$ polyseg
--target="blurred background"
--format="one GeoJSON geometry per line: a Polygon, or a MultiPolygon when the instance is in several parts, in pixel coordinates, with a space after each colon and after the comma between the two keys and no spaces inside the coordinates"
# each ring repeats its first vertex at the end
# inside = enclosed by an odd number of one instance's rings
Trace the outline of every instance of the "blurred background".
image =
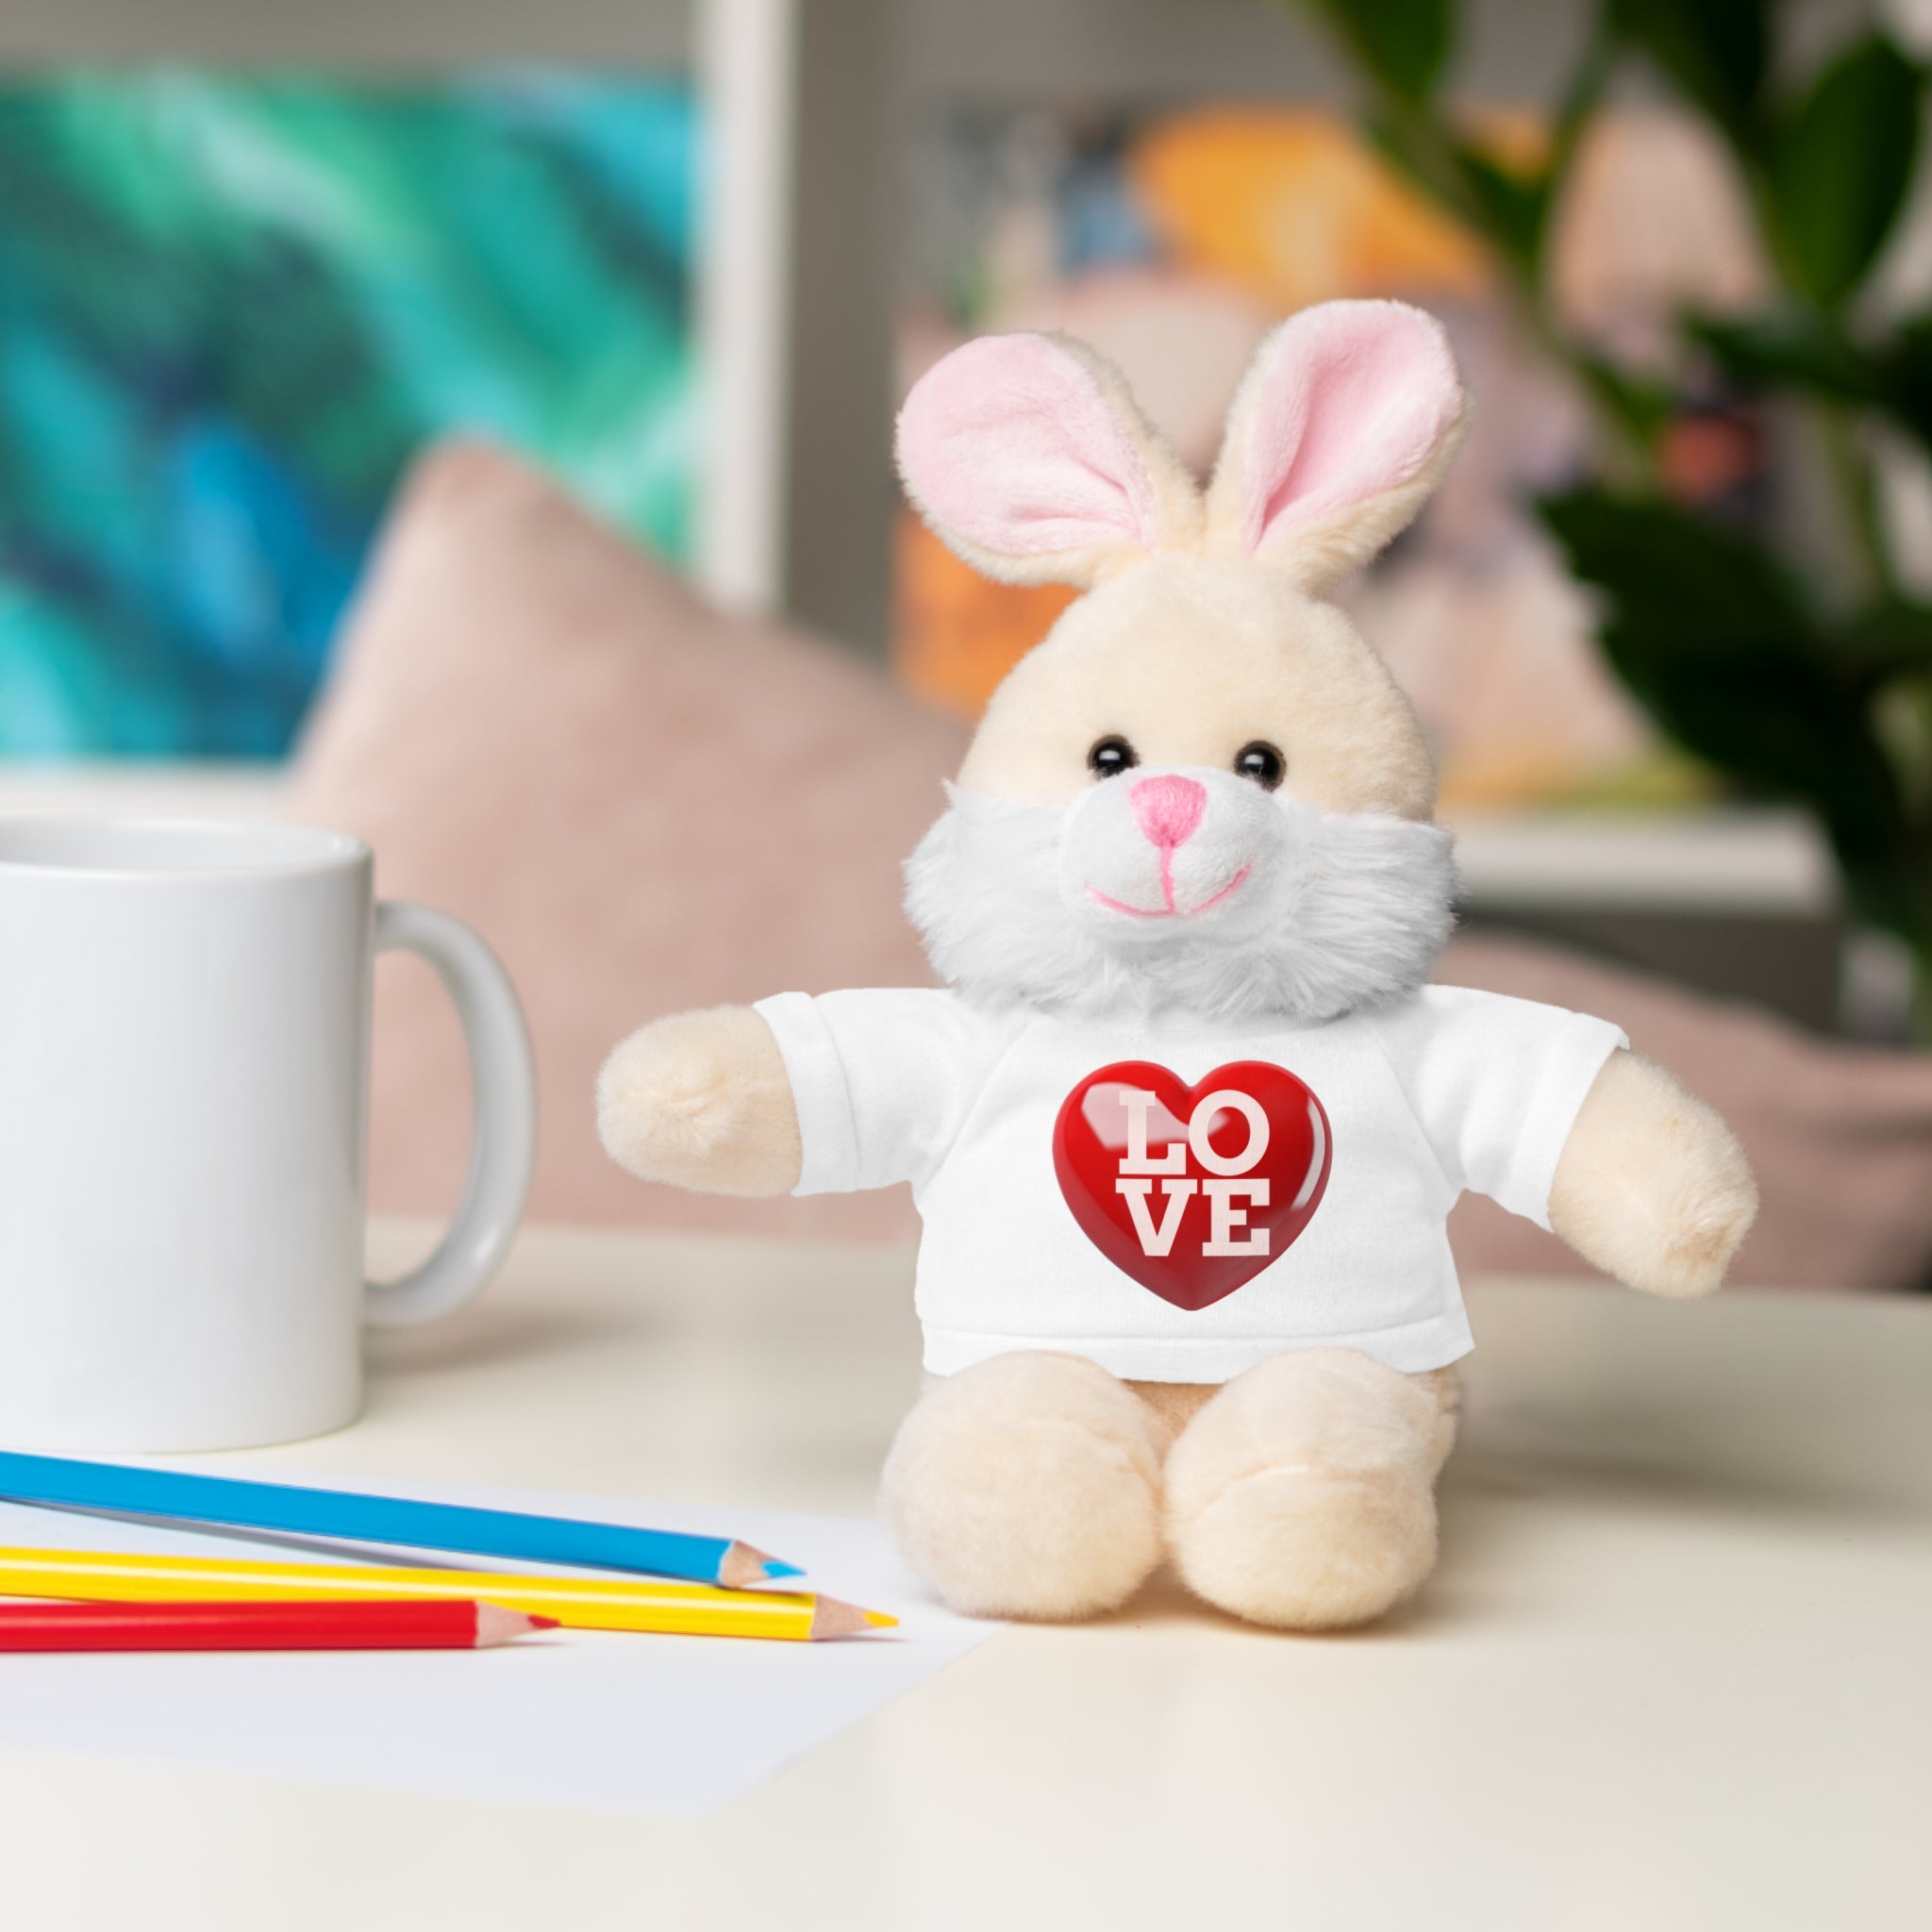
{"type": "MultiPolygon", "coordinates": [[[[1462,845],[1471,931],[1536,962],[1589,962],[1669,1008],[1755,1088],[1728,1105],[1807,1114],[1793,1163],[1891,1164],[1899,1199],[1932,1174],[1932,186],[1922,131],[1931,0],[708,0],[473,1],[13,0],[0,20],[0,808],[114,801],[321,810],[380,833],[404,874],[417,824],[448,819],[417,884],[478,920],[517,964],[516,908],[490,901],[463,841],[464,733],[492,687],[516,721],[560,703],[584,604],[567,582],[525,604],[525,656],[443,654],[439,692],[392,671],[518,541],[447,535],[460,484],[434,456],[477,443],[693,588],[698,606],[632,605],[653,645],[676,629],[725,663],[732,624],[866,668],[814,701],[889,738],[929,744],[933,771],[1063,598],[979,580],[900,506],[889,463],[891,409],[929,362],[974,332],[1063,327],[1113,356],[1186,459],[1205,470],[1244,362],[1281,315],[1332,296],[1398,295],[1445,318],[1479,407],[1449,485],[1346,599],[1424,714],[1462,845]],[[453,588],[399,608],[440,541],[453,588]]],[[[1792,1275],[1916,1286],[1932,1277],[1932,1224],[1837,1187],[1885,1252],[1791,1264],[1792,1275]]],[[[553,784],[581,738],[494,727],[469,780],[553,784]]],[[[637,744],[586,815],[649,809],[653,696],[641,683],[637,744]]],[[[750,991],[791,963],[773,928],[743,921],[750,991]]],[[[762,679],[712,693],[721,761],[762,679]]],[[[834,980],[884,971],[858,941],[811,960],[834,980]]],[[[627,985],[639,1020],[661,1002],[646,959],[627,985]]],[[[575,957],[633,942],[591,919],[575,957]]],[[[540,575],[569,549],[556,535],[524,542],[540,575]]],[[[675,923],[679,881],[663,878],[654,912],[675,923]]],[[[595,848],[591,815],[554,837],[595,848]]],[[[558,1212],[604,1212],[564,1189],[558,1212]]]]}

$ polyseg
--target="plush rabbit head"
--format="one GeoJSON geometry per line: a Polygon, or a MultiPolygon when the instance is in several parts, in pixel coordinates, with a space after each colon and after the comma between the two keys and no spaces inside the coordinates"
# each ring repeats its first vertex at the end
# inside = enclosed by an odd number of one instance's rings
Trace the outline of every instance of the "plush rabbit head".
{"type": "Polygon", "coordinates": [[[1324,1019],[1420,984],[1449,929],[1454,885],[1447,836],[1433,824],[1434,769],[1414,712],[1373,651],[1323,593],[1374,555],[1410,520],[1448,466],[1466,418],[1466,402],[1441,326],[1419,310],[1391,302],[1335,302],[1302,311],[1267,338],[1235,399],[1212,483],[1204,493],[1141,414],[1117,372],[1077,341],[1035,334],[979,339],[948,355],[915,386],[898,420],[898,460],[908,492],[936,533],[968,562],[1006,582],[1067,582],[1085,591],[994,694],[940,821],[910,861],[908,907],[941,975],[971,996],[1076,1012],[1181,1009],[1212,1017],[1324,1019]]]}

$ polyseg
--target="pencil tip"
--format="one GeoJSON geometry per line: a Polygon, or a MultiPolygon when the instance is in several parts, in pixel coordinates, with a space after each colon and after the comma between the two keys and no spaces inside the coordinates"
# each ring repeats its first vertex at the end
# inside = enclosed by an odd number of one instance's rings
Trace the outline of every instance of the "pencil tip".
{"type": "Polygon", "coordinates": [[[475,1647],[497,1647],[533,1632],[559,1627],[558,1619],[513,1610],[490,1602],[477,1602],[475,1608],[475,1647]]]}
{"type": "Polygon", "coordinates": [[[725,1588],[741,1588],[759,1585],[778,1578],[804,1574],[802,1568],[770,1557],[761,1551],[739,1541],[733,1541],[727,1547],[717,1573],[717,1582],[725,1588]]]}
{"type": "Polygon", "coordinates": [[[893,1626],[898,1620],[883,1613],[875,1612],[820,1594],[815,1600],[814,1614],[809,1635],[814,1641],[857,1635],[869,1628],[893,1626]]]}

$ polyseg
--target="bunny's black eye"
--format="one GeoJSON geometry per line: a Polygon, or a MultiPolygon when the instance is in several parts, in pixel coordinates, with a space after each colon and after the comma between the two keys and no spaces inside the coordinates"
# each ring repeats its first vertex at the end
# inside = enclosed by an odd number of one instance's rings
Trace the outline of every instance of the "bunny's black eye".
{"type": "Polygon", "coordinates": [[[1088,754],[1088,764],[1097,776],[1104,778],[1113,776],[1140,763],[1138,755],[1129,741],[1119,735],[1109,735],[1096,741],[1088,754]]]}
{"type": "Polygon", "coordinates": [[[1233,769],[1240,775],[1253,780],[1267,791],[1274,791],[1282,783],[1286,771],[1286,760],[1279,749],[1267,741],[1257,741],[1249,743],[1238,753],[1233,762],[1233,769]]]}

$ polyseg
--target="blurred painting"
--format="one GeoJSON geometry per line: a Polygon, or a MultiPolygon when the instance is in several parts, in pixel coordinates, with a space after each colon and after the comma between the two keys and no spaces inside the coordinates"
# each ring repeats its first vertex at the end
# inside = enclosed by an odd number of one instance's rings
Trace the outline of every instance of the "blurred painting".
{"type": "Polygon", "coordinates": [[[691,512],[693,97],[682,79],[524,70],[399,81],[170,71],[16,73],[0,82],[0,757],[275,758],[288,748],[325,671],[331,640],[397,475],[425,441],[455,431],[489,436],[537,458],[629,532],[675,560],[685,553],[691,512]]]}
{"type": "MultiPolygon", "coordinates": [[[[1588,608],[1525,504],[1590,467],[1589,418],[1524,337],[1477,243],[1394,176],[1340,113],[1323,108],[1208,106],[1129,114],[957,112],[927,127],[913,179],[921,212],[899,319],[902,389],[962,337],[986,330],[1059,328],[1091,341],[1120,364],[1151,415],[1198,474],[1212,466],[1224,413],[1248,358],[1273,323],[1307,304],[1337,297],[1391,296],[1424,304],[1445,319],[1477,402],[1470,441],[1423,520],[1345,594],[1424,716],[1442,766],[1444,806],[1462,811],[1574,802],[1668,802],[1699,792],[1701,774],[1662,747],[1597,658],[1588,608]]],[[[1749,307],[1764,284],[1736,186],[1697,123],[1658,108],[1600,116],[1578,162],[1554,250],[1559,304],[1607,354],[1637,365],[1661,355],[1677,307],[1719,312],[1749,307]]],[[[991,586],[957,561],[908,512],[899,523],[895,649],[902,677],[925,696],[971,717],[1016,657],[1044,632],[1068,593],[991,586]]],[[[1761,483],[1762,441],[1728,398],[1686,390],[1682,419],[1666,450],[1674,488],[1750,507],[1761,483]]],[[[1491,112],[1471,117],[1499,165],[1535,153],[1546,131],[1533,114],[1491,112]]]]}

